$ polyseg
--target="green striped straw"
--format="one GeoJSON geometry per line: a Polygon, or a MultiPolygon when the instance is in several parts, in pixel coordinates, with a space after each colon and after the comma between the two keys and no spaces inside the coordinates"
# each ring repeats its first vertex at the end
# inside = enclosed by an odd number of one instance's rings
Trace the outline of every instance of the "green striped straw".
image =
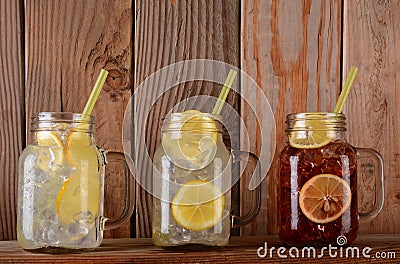
{"type": "Polygon", "coordinates": [[[234,81],[237,74],[237,71],[233,70],[230,70],[227,77],[223,87],[221,91],[217,101],[212,112],[213,115],[219,115],[221,111],[226,99],[229,92],[232,86],[234,81]]]}

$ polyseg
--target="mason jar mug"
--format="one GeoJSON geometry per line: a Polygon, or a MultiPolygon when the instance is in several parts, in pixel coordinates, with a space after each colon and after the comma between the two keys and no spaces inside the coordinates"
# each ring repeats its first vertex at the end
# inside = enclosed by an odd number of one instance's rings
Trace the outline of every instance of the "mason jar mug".
{"type": "Polygon", "coordinates": [[[287,140],[279,155],[279,170],[277,182],[278,218],[278,233],[281,240],[288,244],[322,244],[335,243],[340,240],[351,244],[357,236],[359,220],[369,220],[375,217],[381,211],[384,201],[383,162],[379,153],[372,149],[355,148],[346,141],[346,119],[344,114],[323,112],[321,113],[306,113],[288,114],[286,121],[287,126],[286,130],[287,140]],[[359,212],[358,205],[358,198],[361,186],[357,183],[360,175],[369,175],[374,183],[375,200],[368,212],[359,212]],[[368,164],[367,172],[362,164],[368,164]]]}
{"type": "Polygon", "coordinates": [[[165,247],[197,244],[208,246],[223,246],[228,243],[230,235],[230,229],[248,223],[257,215],[260,204],[260,187],[253,190],[251,210],[242,216],[235,216],[231,214],[231,188],[234,183],[232,169],[234,163],[248,160],[246,168],[247,172],[253,172],[260,178],[259,162],[255,155],[247,152],[227,149],[223,142],[222,129],[219,117],[206,113],[191,110],[183,113],[173,113],[166,119],[162,128],[162,141],[155,153],[153,161],[153,209],[152,238],[155,245],[165,247]]]}
{"type": "Polygon", "coordinates": [[[19,161],[17,231],[18,241],[21,247],[28,250],[58,252],[93,249],[101,244],[104,230],[115,228],[129,220],[134,208],[134,193],[133,180],[131,176],[123,154],[115,152],[107,152],[98,148],[95,143],[95,121],[93,116],[62,112],[42,112],[32,117],[32,122],[29,143],[20,156],[19,161]],[[126,200],[125,207],[121,215],[115,219],[108,219],[103,216],[104,176],[104,168],[107,161],[120,163],[125,167],[126,187],[126,200]]]}

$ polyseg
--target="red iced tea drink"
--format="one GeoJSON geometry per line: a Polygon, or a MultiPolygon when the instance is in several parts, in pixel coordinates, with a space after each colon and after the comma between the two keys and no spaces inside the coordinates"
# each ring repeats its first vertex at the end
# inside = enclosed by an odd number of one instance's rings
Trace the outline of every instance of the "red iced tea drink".
{"type": "Polygon", "coordinates": [[[307,113],[305,114],[288,115],[287,128],[288,141],[282,149],[279,159],[278,192],[278,233],[282,242],[290,244],[318,244],[325,245],[330,243],[335,244],[339,236],[345,236],[348,244],[355,240],[358,228],[356,154],[355,149],[344,140],[345,125],[345,119],[343,115],[330,113],[307,113]]]}

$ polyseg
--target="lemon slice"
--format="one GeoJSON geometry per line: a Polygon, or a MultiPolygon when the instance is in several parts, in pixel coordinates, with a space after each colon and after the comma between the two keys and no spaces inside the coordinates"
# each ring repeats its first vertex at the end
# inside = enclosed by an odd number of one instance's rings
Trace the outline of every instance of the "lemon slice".
{"type": "Polygon", "coordinates": [[[171,207],[173,216],[176,222],[183,227],[189,230],[196,231],[200,231],[208,229],[214,226],[221,221],[224,209],[225,202],[225,198],[220,189],[210,182],[202,180],[192,180],[185,183],[178,191],[173,199],[171,207]]]}
{"type": "Polygon", "coordinates": [[[305,149],[318,148],[326,145],[330,143],[334,138],[335,134],[333,130],[328,130],[326,123],[322,122],[319,120],[308,119],[306,120],[299,120],[295,122],[293,131],[289,133],[289,142],[292,147],[305,149]]]}
{"type": "Polygon", "coordinates": [[[95,224],[95,220],[99,213],[101,196],[100,193],[100,174],[95,172],[84,171],[77,171],[69,178],[63,184],[58,194],[56,202],[56,211],[59,218],[65,224],[77,223],[81,225],[85,225],[91,227],[95,224]]]}
{"type": "Polygon", "coordinates": [[[329,174],[320,174],[313,177],[304,184],[299,195],[299,204],[302,211],[308,219],[316,223],[328,223],[337,219],[350,207],[351,201],[351,190],[349,184],[343,179],[335,175],[329,174]]]}
{"type": "Polygon", "coordinates": [[[39,146],[56,147],[62,147],[63,145],[61,140],[54,132],[48,131],[38,131],[36,135],[37,142],[39,146]]]}
{"type": "Polygon", "coordinates": [[[214,148],[215,145],[218,139],[217,129],[213,119],[207,116],[203,116],[201,112],[196,110],[189,110],[183,113],[187,114],[187,115],[180,130],[181,132],[181,136],[178,141],[178,145],[180,149],[184,156],[188,159],[195,159],[199,157],[203,151],[209,148],[214,148]]]}
{"type": "Polygon", "coordinates": [[[75,129],[71,129],[71,131],[68,135],[66,142],[66,152],[68,161],[72,164],[79,162],[81,161],[79,160],[85,159],[87,153],[84,152],[89,151],[89,148],[88,148],[91,144],[91,135],[90,133],[86,133],[87,129],[87,125],[85,124],[79,124],[75,129]]]}
{"type": "Polygon", "coordinates": [[[97,147],[93,144],[91,144],[90,133],[86,133],[82,130],[77,129],[69,134],[66,143],[66,155],[68,160],[75,169],[74,173],[64,182],[58,194],[56,202],[56,210],[60,220],[66,224],[75,223],[93,225],[95,219],[99,212],[100,207],[101,169],[101,160],[97,147]]]}
{"type": "Polygon", "coordinates": [[[54,132],[48,131],[38,131],[36,134],[36,138],[38,146],[43,147],[47,147],[49,148],[44,148],[39,152],[36,164],[41,170],[46,171],[50,171],[51,163],[54,162],[58,164],[61,164],[63,160],[63,144],[61,140],[54,132]]]}
{"type": "Polygon", "coordinates": [[[179,167],[191,170],[197,170],[206,167],[214,158],[217,151],[218,131],[214,119],[207,115],[196,110],[188,110],[175,117],[172,117],[168,124],[167,131],[163,133],[162,142],[163,148],[166,154],[173,163],[179,167]]]}

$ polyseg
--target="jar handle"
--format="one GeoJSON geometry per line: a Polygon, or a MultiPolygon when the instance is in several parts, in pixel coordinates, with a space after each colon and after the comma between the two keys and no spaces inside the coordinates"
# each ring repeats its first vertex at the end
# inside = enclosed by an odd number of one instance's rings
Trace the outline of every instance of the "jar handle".
{"type": "Polygon", "coordinates": [[[254,154],[250,152],[241,151],[237,150],[232,150],[233,163],[242,161],[247,163],[246,167],[243,173],[243,175],[246,171],[251,172],[252,175],[256,174],[257,178],[252,177],[249,186],[253,186],[256,188],[251,189],[252,195],[252,201],[250,210],[245,214],[241,216],[232,215],[231,220],[231,228],[235,228],[250,223],[257,215],[260,209],[261,203],[261,184],[254,185],[254,179],[258,180],[257,183],[260,183],[261,179],[261,174],[260,165],[258,157],[254,154]]]}
{"type": "Polygon", "coordinates": [[[127,163],[124,154],[119,152],[109,151],[101,151],[104,163],[105,164],[109,163],[114,162],[124,165],[125,179],[125,202],[123,210],[121,214],[117,218],[111,219],[104,217],[103,220],[102,230],[108,230],[117,228],[122,225],[126,223],[130,218],[134,210],[135,205],[134,201],[135,195],[135,189],[133,177],[132,177],[127,163]]]}
{"type": "MultiPolygon", "coordinates": [[[[379,214],[383,207],[385,198],[384,197],[385,194],[384,189],[384,177],[383,164],[383,160],[381,156],[378,152],[373,149],[367,148],[356,148],[357,159],[367,159],[368,161],[367,166],[368,170],[373,172],[375,184],[374,189],[375,197],[373,206],[370,211],[363,213],[359,212],[360,220],[365,221],[369,221],[376,217],[379,214]],[[374,167],[372,170],[368,168],[374,167]]],[[[361,172],[364,170],[361,166],[359,166],[360,162],[357,162],[358,179],[360,179],[361,172]]]]}

